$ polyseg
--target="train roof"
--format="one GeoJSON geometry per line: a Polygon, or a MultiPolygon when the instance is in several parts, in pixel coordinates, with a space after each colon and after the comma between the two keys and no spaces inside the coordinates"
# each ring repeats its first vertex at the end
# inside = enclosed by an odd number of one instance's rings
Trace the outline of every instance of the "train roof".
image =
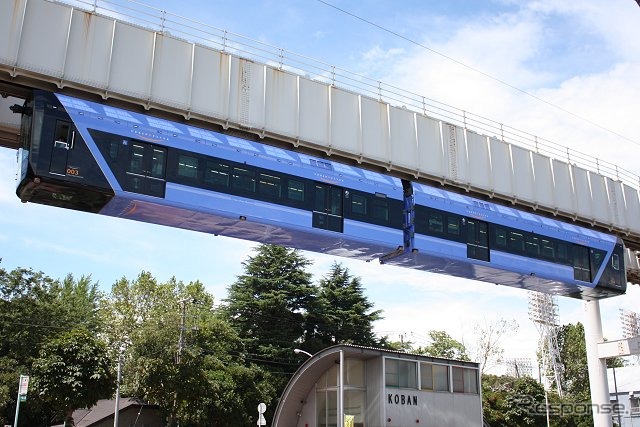
{"type": "Polygon", "coordinates": [[[506,225],[518,223],[521,227],[523,223],[533,225],[537,228],[551,230],[555,232],[561,232],[591,239],[598,239],[607,242],[617,242],[617,237],[593,230],[539,215],[534,214],[506,206],[478,199],[461,194],[421,184],[414,184],[414,193],[417,203],[426,198],[436,199],[451,205],[456,205],[460,208],[467,210],[481,210],[486,211],[484,218],[491,222],[495,222],[502,223],[506,225]]]}
{"type": "Polygon", "coordinates": [[[80,115],[85,125],[95,124],[95,129],[106,130],[116,130],[118,125],[124,124],[131,128],[131,136],[144,141],[211,155],[211,147],[223,148],[228,153],[235,153],[230,157],[249,157],[252,163],[272,169],[290,173],[292,168],[298,168],[304,171],[295,174],[322,181],[343,184],[348,181],[351,188],[357,189],[370,190],[367,186],[375,186],[389,197],[402,198],[402,184],[398,178],[340,163],[233,136],[106,105],[59,94],[55,95],[73,119],[80,115]],[[109,119],[110,124],[104,120],[109,119]]]}

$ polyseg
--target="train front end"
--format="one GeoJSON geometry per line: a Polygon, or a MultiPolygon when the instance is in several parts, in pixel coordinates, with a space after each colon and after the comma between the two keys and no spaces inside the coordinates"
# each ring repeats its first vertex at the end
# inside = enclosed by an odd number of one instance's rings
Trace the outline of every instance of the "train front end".
{"type": "Polygon", "coordinates": [[[20,148],[18,154],[19,172],[16,193],[22,202],[30,202],[76,210],[97,213],[110,201],[114,194],[103,173],[80,134],[62,105],[52,93],[35,90],[31,99],[27,99],[24,105],[11,107],[13,111],[22,114],[20,140],[20,148]]]}

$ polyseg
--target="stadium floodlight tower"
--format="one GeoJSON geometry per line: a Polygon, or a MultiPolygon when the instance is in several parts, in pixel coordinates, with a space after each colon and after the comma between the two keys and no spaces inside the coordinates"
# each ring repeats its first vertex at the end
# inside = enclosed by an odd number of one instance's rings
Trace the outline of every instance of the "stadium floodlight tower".
{"type": "Polygon", "coordinates": [[[530,358],[511,358],[506,360],[507,370],[507,375],[517,378],[532,377],[533,370],[530,358]]]}
{"type": "Polygon", "coordinates": [[[535,323],[539,333],[539,338],[538,347],[542,365],[541,368],[541,379],[544,378],[544,386],[547,391],[555,381],[558,396],[563,396],[561,381],[561,377],[564,367],[560,359],[559,349],[557,339],[557,333],[559,329],[558,312],[558,307],[555,296],[545,293],[529,291],[529,318],[535,323]]]}
{"type": "Polygon", "coordinates": [[[620,309],[621,314],[621,318],[623,333],[623,339],[632,338],[640,335],[640,314],[629,310],[624,309],[620,309]]]}

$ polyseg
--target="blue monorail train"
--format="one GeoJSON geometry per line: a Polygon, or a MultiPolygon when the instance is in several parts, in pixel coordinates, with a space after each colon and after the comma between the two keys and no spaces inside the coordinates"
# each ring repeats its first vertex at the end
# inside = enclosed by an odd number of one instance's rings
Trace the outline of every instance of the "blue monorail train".
{"type": "Polygon", "coordinates": [[[541,216],[337,162],[77,98],[36,90],[23,107],[13,107],[22,114],[20,172],[17,193],[21,200],[84,211],[358,259],[377,259],[385,263],[583,299],[602,298],[622,294],[627,289],[622,243],[620,238],[541,216]]]}

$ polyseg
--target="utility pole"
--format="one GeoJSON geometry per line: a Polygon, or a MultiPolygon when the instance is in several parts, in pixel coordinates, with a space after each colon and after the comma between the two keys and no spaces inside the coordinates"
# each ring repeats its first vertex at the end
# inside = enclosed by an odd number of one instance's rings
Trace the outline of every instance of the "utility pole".
{"type": "Polygon", "coordinates": [[[119,427],[119,415],[120,393],[120,388],[122,376],[122,370],[123,354],[121,349],[119,353],[118,363],[117,376],[117,384],[115,400],[114,423],[114,427],[119,427]]]}
{"type": "Polygon", "coordinates": [[[181,305],[181,318],[179,338],[178,344],[178,348],[176,356],[176,364],[181,364],[181,357],[183,349],[185,346],[186,321],[186,303],[192,299],[186,298],[179,301],[181,305]]]}

